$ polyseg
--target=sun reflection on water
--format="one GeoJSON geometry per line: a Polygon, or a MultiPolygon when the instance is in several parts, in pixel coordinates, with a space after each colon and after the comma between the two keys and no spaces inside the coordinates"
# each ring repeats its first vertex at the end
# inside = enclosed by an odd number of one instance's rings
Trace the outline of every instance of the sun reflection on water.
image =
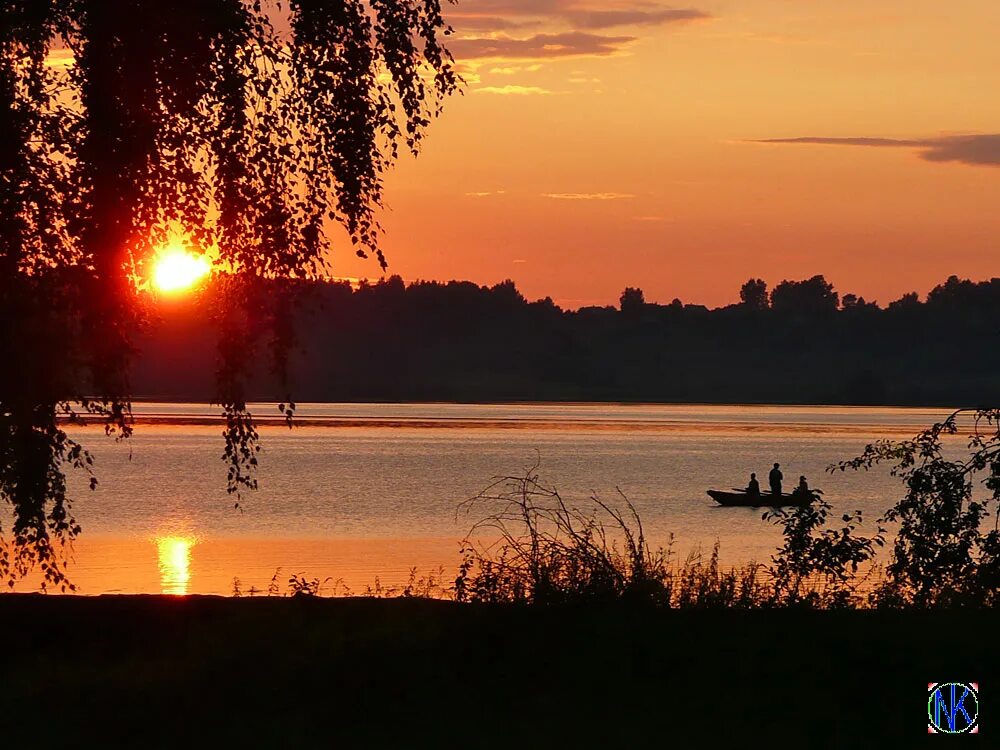
{"type": "Polygon", "coordinates": [[[155,542],[158,550],[158,565],[160,574],[161,590],[163,594],[184,595],[188,593],[190,573],[191,549],[196,541],[189,537],[168,536],[156,538],[155,542]]]}

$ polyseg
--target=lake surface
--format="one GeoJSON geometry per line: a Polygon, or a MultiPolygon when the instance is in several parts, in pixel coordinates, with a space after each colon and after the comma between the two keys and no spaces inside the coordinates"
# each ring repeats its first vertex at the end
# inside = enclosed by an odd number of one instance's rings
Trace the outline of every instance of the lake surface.
{"type": "MultiPolygon", "coordinates": [[[[539,475],[573,505],[589,509],[591,493],[615,501],[618,487],[637,508],[652,544],[666,544],[672,532],[679,555],[720,542],[723,562],[766,561],[780,539],[777,528],[761,520],[761,510],[716,507],[704,490],[745,486],[750,471],[756,471],[763,487],[772,462],[780,461],[788,489],[804,474],[840,512],[861,508],[873,520],[900,494],[900,485],[885,472],[827,474],[828,464],[856,455],[874,438],[904,438],[946,415],[945,410],[865,408],[660,405],[609,405],[301,404],[298,414],[300,425],[291,431],[277,423],[263,425],[259,491],[244,497],[241,512],[226,493],[221,432],[213,407],[181,404],[140,404],[135,438],[123,445],[105,437],[100,427],[75,427],[71,432],[96,454],[99,488],[90,493],[82,476],[73,479],[76,517],[85,530],[76,546],[72,577],[82,593],[122,592],[231,593],[235,577],[243,590],[266,589],[275,573],[283,589],[291,573],[330,580],[323,591],[362,591],[377,578],[384,588],[404,583],[412,566],[421,576],[444,565],[446,578],[453,578],[461,537],[479,516],[456,513],[458,504],[473,496],[498,475],[517,475],[537,462],[539,475]]],[[[276,419],[275,405],[257,405],[256,414],[276,419]]]]}

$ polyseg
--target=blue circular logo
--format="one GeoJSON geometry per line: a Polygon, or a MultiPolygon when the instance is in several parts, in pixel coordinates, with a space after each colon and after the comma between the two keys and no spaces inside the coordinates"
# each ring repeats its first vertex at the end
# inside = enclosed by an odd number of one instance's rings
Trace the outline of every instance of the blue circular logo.
{"type": "Polygon", "coordinates": [[[949,682],[951,683],[934,683],[929,686],[927,710],[928,714],[929,730],[938,733],[975,733],[978,728],[978,685],[973,683],[949,682]]]}

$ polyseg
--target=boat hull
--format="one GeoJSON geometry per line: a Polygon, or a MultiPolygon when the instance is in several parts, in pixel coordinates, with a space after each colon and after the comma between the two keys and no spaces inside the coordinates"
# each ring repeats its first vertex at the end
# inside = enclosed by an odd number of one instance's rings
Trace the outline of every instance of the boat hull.
{"type": "Polygon", "coordinates": [[[762,493],[753,497],[745,492],[707,490],[708,495],[720,505],[724,506],[769,507],[801,506],[809,504],[813,498],[792,494],[782,494],[779,498],[769,493],[762,493]]]}

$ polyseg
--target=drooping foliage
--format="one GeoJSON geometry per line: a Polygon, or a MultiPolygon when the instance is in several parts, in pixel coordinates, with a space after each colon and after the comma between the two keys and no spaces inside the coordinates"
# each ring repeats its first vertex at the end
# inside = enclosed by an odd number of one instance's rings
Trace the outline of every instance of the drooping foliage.
{"type": "Polygon", "coordinates": [[[91,458],[62,428],[83,413],[101,415],[109,433],[127,437],[131,430],[129,368],[135,335],[148,317],[138,290],[155,250],[177,235],[211,258],[221,273],[211,301],[221,332],[217,401],[224,407],[230,491],[255,487],[256,431],[244,397],[247,366],[266,354],[280,372],[292,341],[292,293],[273,281],[314,278],[324,274],[330,224],[340,223],[361,256],[374,255],[384,267],[376,213],[382,202],[382,176],[402,147],[416,152],[427,124],[459,82],[441,38],[448,33],[438,0],[295,0],[267,3],[257,0],[4,0],[0,4],[0,349],[6,361],[0,371],[0,496],[12,508],[10,529],[0,529],[0,576],[11,583],[39,565],[47,585],[67,586],[61,548],[80,532],[71,515],[64,470],[71,464],[90,470],[91,458]],[[269,294],[259,294],[266,278],[269,294]]]}

